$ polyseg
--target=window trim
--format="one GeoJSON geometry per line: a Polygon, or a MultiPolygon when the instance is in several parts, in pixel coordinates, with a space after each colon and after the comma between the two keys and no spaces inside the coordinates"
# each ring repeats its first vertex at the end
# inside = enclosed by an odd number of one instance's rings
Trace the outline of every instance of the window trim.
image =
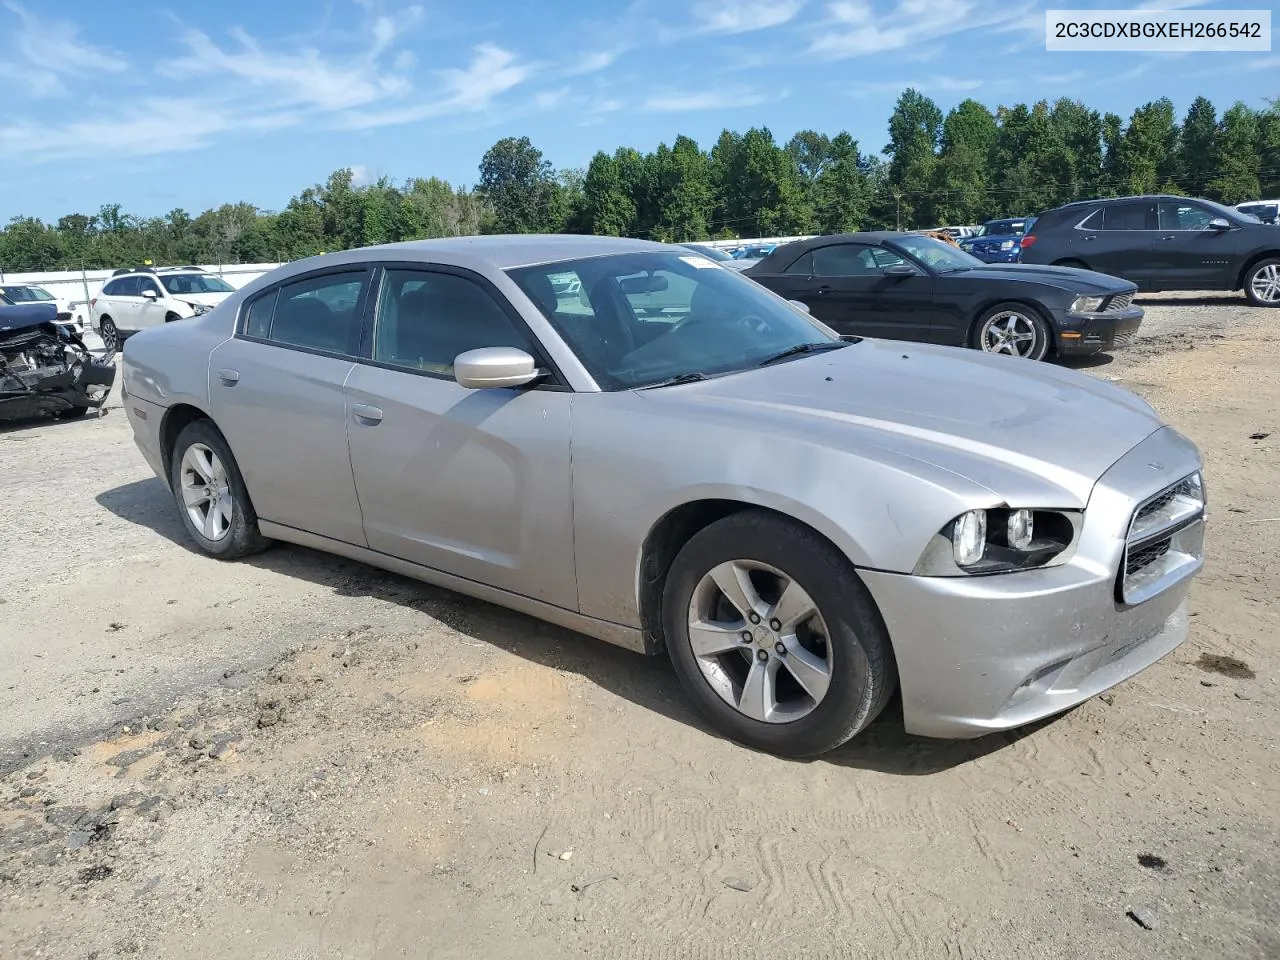
{"type": "MultiPolygon", "coordinates": [[[[338,352],[249,335],[246,330],[249,311],[254,303],[269,295],[278,295],[285,287],[327,275],[359,273],[364,275],[362,292],[352,314],[353,329],[348,335],[348,347],[354,341],[358,351],[367,301],[373,286],[374,265],[368,262],[358,262],[330,266],[292,275],[281,280],[245,299],[239,306],[233,338],[320,356],[353,361],[360,359],[357,355],[349,352],[338,352]]],[[[275,320],[273,308],[272,327],[275,320]]]]}
{"type": "Polygon", "coordinates": [[[1144,199],[1126,199],[1124,200],[1117,200],[1101,206],[1103,221],[1103,226],[1096,232],[1105,233],[1154,233],[1159,232],[1159,201],[1144,199]],[[1152,227],[1143,227],[1132,229],[1117,229],[1113,230],[1106,227],[1107,212],[1123,206],[1138,207],[1147,205],[1153,208],[1156,226],[1152,227]]]}
{"type": "Polygon", "coordinates": [[[547,376],[520,389],[525,390],[545,390],[557,392],[574,392],[572,387],[541,341],[509,299],[485,276],[469,269],[448,264],[422,261],[389,261],[373,263],[374,276],[370,286],[370,293],[361,320],[358,363],[382,369],[457,384],[454,376],[374,359],[372,355],[382,289],[387,271],[392,270],[449,275],[473,282],[492,299],[518,332],[523,333],[531,346],[537,368],[547,370],[547,376]]]}

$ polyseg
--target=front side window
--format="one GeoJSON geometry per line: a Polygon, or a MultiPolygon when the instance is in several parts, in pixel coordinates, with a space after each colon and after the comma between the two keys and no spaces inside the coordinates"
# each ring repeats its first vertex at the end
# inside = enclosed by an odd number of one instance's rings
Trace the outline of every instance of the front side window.
{"type": "Polygon", "coordinates": [[[139,286],[138,295],[142,295],[149,291],[153,293],[158,297],[163,295],[159,287],[153,279],[141,277],[138,280],[139,286]]]}
{"type": "Polygon", "coordinates": [[[812,251],[813,275],[824,277],[863,276],[879,273],[870,247],[860,244],[839,244],[821,247],[812,251]]]}
{"type": "MultiPolygon", "coordinates": [[[[359,327],[357,309],[368,278],[368,271],[360,270],[316,276],[282,286],[278,291],[269,324],[266,338],[279,343],[327,352],[346,354],[355,354],[359,327]]],[[[255,324],[261,330],[261,319],[255,320],[252,308],[245,327],[255,324]]]]}
{"type": "Polygon", "coordinates": [[[379,299],[373,350],[373,360],[442,376],[452,376],[455,358],[461,353],[487,347],[516,347],[532,354],[536,353],[529,339],[488,291],[472,280],[457,275],[410,269],[389,269],[385,272],[379,299]]]}
{"type": "Polygon", "coordinates": [[[1155,203],[1140,201],[1112,204],[1105,208],[1103,218],[1103,229],[1107,231],[1140,231],[1157,229],[1155,203]]]}
{"type": "Polygon", "coordinates": [[[906,235],[894,238],[893,245],[938,273],[950,273],[987,266],[984,262],[955,246],[932,237],[917,235],[906,235]]]}
{"type": "Polygon", "coordinates": [[[1159,225],[1161,230],[1188,231],[1202,231],[1207,229],[1214,215],[1203,207],[1188,203],[1166,201],[1159,204],[1159,225]]]}
{"type": "Polygon", "coordinates": [[[25,288],[33,301],[46,302],[52,301],[55,299],[52,295],[42,288],[38,287],[29,287],[25,288]]]}
{"type": "Polygon", "coordinates": [[[194,295],[212,293],[227,293],[234,292],[234,288],[223,280],[215,276],[192,273],[182,273],[163,276],[160,281],[171,294],[180,295],[194,295]]]}
{"type": "Polygon", "coordinates": [[[693,253],[647,252],[612,255],[513,269],[508,273],[605,390],[621,390],[653,385],[686,375],[710,376],[750,369],[788,349],[802,345],[839,346],[841,341],[830,331],[741,274],[693,253]],[[552,278],[571,272],[582,288],[574,294],[558,292],[552,278]]]}

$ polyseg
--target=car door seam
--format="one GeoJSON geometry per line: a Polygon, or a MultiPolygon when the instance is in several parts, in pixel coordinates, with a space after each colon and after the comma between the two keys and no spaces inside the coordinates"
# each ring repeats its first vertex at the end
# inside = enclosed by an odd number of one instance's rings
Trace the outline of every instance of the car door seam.
{"type": "Polygon", "coordinates": [[[360,365],[358,361],[353,361],[342,382],[343,406],[344,414],[343,418],[344,438],[348,453],[348,469],[350,473],[355,494],[357,509],[360,515],[360,528],[365,547],[370,549],[359,485],[355,472],[354,457],[351,441],[351,391],[349,385],[350,380],[360,365]]]}

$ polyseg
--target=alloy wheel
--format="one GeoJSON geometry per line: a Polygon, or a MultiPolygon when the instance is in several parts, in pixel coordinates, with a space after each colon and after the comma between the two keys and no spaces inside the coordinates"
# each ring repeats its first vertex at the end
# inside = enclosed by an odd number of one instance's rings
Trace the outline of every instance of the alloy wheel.
{"type": "Polygon", "coordinates": [[[99,333],[104,345],[104,348],[110,352],[115,352],[118,348],[118,334],[114,323],[109,319],[105,319],[101,321],[99,333]]]}
{"type": "Polygon", "coordinates": [[[702,577],[691,595],[687,623],[689,643],[702,676],[721,699],[747,717],[764,723],[786,723],[808,716],[826,696],[832,677],[832,646],[825,621],[815,602],[799,583],[779,569],[756,561],[735,559],[715,566],[702,577]]]}
{"type": "Polygon", "coordinates": [[[225,466],[215,452],[204,443],[193,443],[186,449],[181,461],[180,484],[182,499],[189,518],[194,527],[208,540],[217,542],[226,536],[234,518],[235,504],[225,466]]]}
{"type": "Polygon", "coordinates": [[[1254,273],[1250,282],[1250,287],[1253,294],[1258,300],[1267,303],[1280,303],[1280,264],[1270,262],[1254,273]]]}
{"type": "Polygon", "coordinates": [[[985,321],[980,333],[980,343],[984,352],[1024,357],[1034,356],[1039,345],[1036,327],[1030,317],[1016,311],[1006,310],[994,314],[985,321]]]}

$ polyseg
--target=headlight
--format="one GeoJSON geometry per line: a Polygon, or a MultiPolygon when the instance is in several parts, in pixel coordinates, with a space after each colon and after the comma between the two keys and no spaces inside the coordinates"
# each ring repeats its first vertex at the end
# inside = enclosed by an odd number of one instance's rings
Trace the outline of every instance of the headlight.
{"type": "Polygon", "coordinates": [[[1076,298],[1071,305],[1071,312],[1081,313],[1092,312],[1096,312],[1100,310],[1106,297],[1092,297],[1082,296],[1076,298]]]}
{"type": "Polygon", "coordinates": [[[1015,241],[1011,240],[1006,240],[1001,242],[1000,247],[1000,251],[1005,251],[1012,250],[1015,245],[1015,241]]]}
{"type": "Polygon", "coordinates": [[[207,305],[196,303],[191,303],[190,305],[194,311],[193,316],[200,316],[208,312],[211,308],[207,305]]]}
{"type": "Polygon", "coordinates": [[[917,576],[955,576],[1003,573],[1059,565],[1069,559],[1083,516],[1077,511],[1017,508],[969,511],[949,523],[931,540],[914,571],[917,576]]]}

